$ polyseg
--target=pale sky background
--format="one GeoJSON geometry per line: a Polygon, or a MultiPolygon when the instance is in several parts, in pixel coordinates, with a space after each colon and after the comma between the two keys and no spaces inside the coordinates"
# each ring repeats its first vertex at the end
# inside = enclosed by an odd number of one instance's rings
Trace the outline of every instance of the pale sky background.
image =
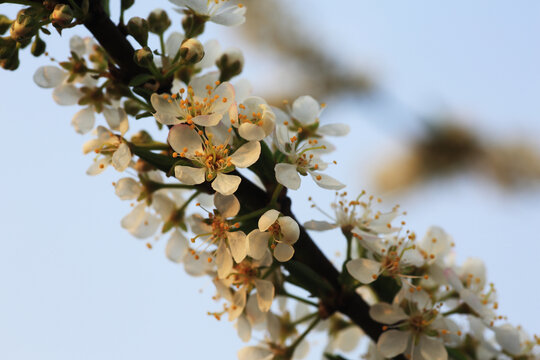
{"type": "MultiPolygon", "coordinates": [[[[164,238],[150,251],[120,227],[120,220],[129,210],[129,204],[115,197],[111,183],[121,176],[111,168],[97,178],[84,175],[93,158],[81,154],[81,146],[88,137],[76,135],[69,123],[79,106],[61,107],[52,102],[51,91],[38,88],[31,79],[36,68],[49,63],[45,57],[36,59],[23,50],[18,72],[0,71],[0,116],[3,126],[1,187],[4,193],[0,210],[0,287],[0,358],[8,360],[31,359],[234,359],[242,344],[228,321],[217,322],[205,312],[220,309],[210,298],[214,291],[209,279],[188,277],[181,266],[170,263],[163,254],[164,238]]],[[[409,109],[422,114],[441,109],[469,115],[477,121],[470,126],[480,130],[486,139],[524,136],[533,141],[539,136],[540,54],[537,36],[540,32],[540,3],[536,1],[455,1],[446,4],[430,1],[341,1],[335,2],[299,0],[290,5],[303,27],[344,63],[373,71],[383,87],[409,109]]],[[[432,223],[442,226],[455,238],[458,263],[470,256],[483,258],[487,265],[489,278],[499,290],[500,313],[508,316],[512,324],[521,324],[531,333],[540,333],[540,292],[537,284],[540,235],[536,232],[540,217],[540,189],[509,193],[480,176],[466,174],[441,182],[432,182],[402,197],[384,199],[389,208],[396,201],[408,212],[407,224],[421,235],[432,223]]],[[[348,121],[353,131],[330,158],[338,160],[340,166],[332,168],[332,174],[347,183],[349,193],[374,189],[371,178],[374,167],[388,154],[399,150],[416,125],[397,118],[386,118],[358,104],[353,97],[341,99],[329,96],[322,122],[348,121]]],[[[262,93],[267,86],[279,86],[275,63],[265,60],[254,47],[250,49],[233,32],[211,24],[203,39],[216,38],[226,45],[247,49],[245,75],[254,85],[254,94],[262,93]]],[[[322,205],[333,199],[333,193],[314,187],[310,179],[303,180],[302,191],[293,195],[298,218],[305,222],[318,214],[303,212],[308,192],[322,205]]],[[[74,34],[87,35],[83,27],[50,36],[48,51],[59,60],[67,58],[67,39],[74,34]]],[[[145,16],[156,7],[172,9],[168,1],[139,2],[126,16],[145,16]]],[[[336,248],[334,237],[316,236],[318,243],[332,255],[336,248]]],[[[180,15],[170,11],[174,27],[180,30],[180,15]]],[[[17,7],[1,5],[0,12],[13,15],[17,7]]],[[[319,353],[311,353],[308,359],[319,359],[319,353]]]]}

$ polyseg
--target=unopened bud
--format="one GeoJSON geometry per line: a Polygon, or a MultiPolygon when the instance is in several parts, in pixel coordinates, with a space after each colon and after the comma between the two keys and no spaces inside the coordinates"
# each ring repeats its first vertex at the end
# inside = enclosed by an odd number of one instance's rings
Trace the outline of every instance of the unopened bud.
{"type": "Polygon", "coordinates": [[[148,22],[144,19],[139,17],[134,17],[129,20],[127,25],[127,29],[129,34],[142,46],[147,46],[149,26],[148,22]]]}
{"type": "Polygon", "coordinates": [[[204,32],[205,24],[207,19],[194,13],[189,13],[182,19],[182,26],[184,30],[186,38],[196,37],[204,32]]]}
{"type": "Polygon", "coordinates": [[[164,10],[160,9],[156,9],[150,13],[147,20],[149,25],[149,31],[158,35],[164,33],[167,28],[172,24],[167,14],[164,10]]]}
{"type": "Polygon", "coordinates": [[[143,67],[148,67],[153,61],[153,54],[150,48],[148,47],[143,47],[143,48],[136,51],[134,55],[134,61],[139,65],[143,67]]]}
{"type": "Polygon", "coordinates": [[[9,18],[4,15],[0,15],[0,35],[4,34],[10,27],[12,23],[12,22],[9,18]]]}
{"type": "Polygon", "coordinates": [[[121,6],[122,10],[125,10],[129,8],[134,4],[134,0],[121,0],[121,6]]]}
{"type": "Polygon", "coordinates": [[[17,48],[17,42],[10,37],[2,37],[4,38],[0,38],[0,60],[8,59],[9,58],[13,55],[17,48]]]}
{"type": "Polygon", "coordinates": [[[37,30],[39,26],[39,20],[35,11],[34,8],[28,8],[22,10],[18,12],[16,19],[12,23],[10,29],[10,34],[11,38],[17,41],[22,42],[29,40],[34,34],[37,30]]]}
{"type": "Polygon", "coordinates": [[[17,51],[13,53],[11,57],[4,59],[0,60],[0,65],[3,69],[12,71],[17,69],[20,63],[18,55],[18,51],[17,51]]]}
{"type": "Polygon", "coordinates": [[[123,104],[125,110],[128,115],[135,116],[141,111],[141,107],[139,103],[136,101],[132,99],[127,99],[123,104]]]}
{"type": "Polygon", "coordinates": [[[141,145],[151,143],[153,142],[153,139],[149,133],[143,130],[142,130],[134,134],[131,138],[131,142],[135,144],[136,145],[141,145]]]}
{"type": "Polygon", "coordinates": [[[66,4],[57,4],[54,9],[50,16],[50,19],[54,25],[61,28],[69,25],[73,21],[74,15],[72,10],[70,6],[66,4]]]}
{"type": "Polygon", "coordinates": [[[36,36],[31,48],[31,54],[37,57],[42,55],[45,51],[46,47],[46,43],[38,36],[36,36]]]}
{"type": "Polygon", "coordinates": [[[202,60],[204,56],[204,48],[200,41],[196,39],[192,38],[183,42],[180,48],[180,56],[188,63],[196,63],[202,60]]]}
{"type": "Polygon", "coordinates": [[[241,73],[244,65],[244,59],[243,55],[241,51],[237,49],[228,49],[216,62],[216,64],[219,69],[221,73],[220,77],[221,81],[228,81],[233,77],[241,73]]]}

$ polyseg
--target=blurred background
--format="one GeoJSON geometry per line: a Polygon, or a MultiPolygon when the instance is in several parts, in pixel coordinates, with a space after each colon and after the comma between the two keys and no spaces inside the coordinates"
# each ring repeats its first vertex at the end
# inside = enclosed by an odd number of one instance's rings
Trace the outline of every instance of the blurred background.
{"type": "MultiPolygon", "coordinates": [[[[347,185],[351,196],[363,190],[383,198],[383,208],[399,203],[408,213],[405,221],[421,236],[430,225],[440,225],[454,237],[457,264],[469,257],[483,258],[499,294],[500,313],[532,333],[540,333],[540,324],[537,256],[540,252],[540,147],[538,143],[540,103],[540,52],[536,38],[540,31],[540,3],[533,1],[453,1],[451,5],[426,1],[401,2],[344,0],[337,2],[248,0],[247,24],[233,30],[209,23],[202,40],[217,38],[224,48],[235,47],[244,50],[245,66],[243,76],[251,81],[254,92],[276,105],[306,93],[328,104],[321,118],[322,123],[345,122],[351,126],[349,137],[336,139],[337,151],[326,158],[339,162],[330,172],[347,185]]],[[[164,256],[165,237],[151,250],[120,227],[120,220],[131,208],[115,196],[111,183],[121,177],[112,168],[95,178],[84,175],[93,158],[82,156],[81,145],[91,136],[79,137],[69,124],[78,107],[60,107],[53,102],[50,90],[40,89],[31,80],[35,69],[50,62],[44,57],[36,59],[24,50],[19,71],[0,73],[0,118],[3,125],[0,224],[0,287],[0,359],[146,359],[215,358],[234,359],[242,344],[230,323],[205,315],[220,308],[211,298],[215,290],[209,279],[187,277],[181,265],[171,263],[164,256]]],[[[317,187],[307,178],[298,192],[291,192],[297,217],[303,221],[323,218],[317,211],[306,210],[308,193],[325,209],[335,195],[317,187]]],[[[47,38],[49,55],[61,61],[69,55],[68,40],[72,35],[88,36],[83,26],[47,38]]],[[[172,10],[170,2],[137,2],[125,15],[144,17],[156,7],[172,10]]],[[[332,259],[343,246],[330,234],[313,234],[318,243],[332,259]]],[[[148,118],[130,123],[133,130],[153,127],[148,118]]],[[[171,10],[172,30],[181,31],[180,15],[171,10]]],[[[12,17],[20,7],[2,4],[0,12],[12,17]]],[[[114,19],[118,18],[117,2],[111,1],[114,19]]],[[[308,359],[320,359],[320,354],[313,351],[308,359]]]]}

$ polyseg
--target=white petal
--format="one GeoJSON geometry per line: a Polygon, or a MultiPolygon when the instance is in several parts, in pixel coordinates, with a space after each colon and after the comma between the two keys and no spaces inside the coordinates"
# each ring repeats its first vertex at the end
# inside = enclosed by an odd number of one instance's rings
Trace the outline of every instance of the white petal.
{"type": "Polygon", "coordinates": [[[166,99],[161,95],[154,93],[151,97],[151,103],[156,112],[154,116],[157,121],[165,125],[175,125],[180,124],[183,120],[178,119],[181,115],[181,113],[178,104],[174,101],[169,102],[170,98],[166,99]]]}
{"type": "Polygon", "coordinates": [[[115,192],[118,197],[122,200],[128,200],[135,199],[139,196],[141,191],[142,191],[142,187],[140,183],[134,179],[126,177],[127,178],[122,178],[117,181],[115,187],[115,192]]]}
{"type": "Polygon", "coordinates": [[[175,177],[185,184],[190,185],[195,185],[203,183],[205,180],[205,176],[206,168],[196,168],[192,167],[179,165],[175,167],[175,177]]]}
{"type": "Polygon", "coordinates": [[[114,168],[118,171],[122,172],[128,167],[132,157],[129,147],[126,143],[122,142],[118,148],[114,153],[112,157],[112,164],[114,168]]]}
{"type": "Polygon", "coordinates": [[[251,338],[251,325],[249,321],[245,315],[241,315],[238,319],[236,326],[237,326],[237,333],[240,339],[244,342],[248,342],[251,338]]]}
{"type": "Polygon", "coordinates": [[[168,141],[171,147],[178,153],[184,152],[188,158],[195,156],[195,152],[203,152],[202,143],[201,139],[197,132],[193,129],[192,129],[187,125],[180,124],[171,128],[168,135],[168,141]]]}
{"type": "Polygon", "coordinates": [[[231,162],[236,166],[240,168],[246,168],[254,164],[258,159],[260,155],[261,149],[260,143],[257,141],[250,141],[243,145],[234,152],[231,157],[231,162]]]}
{"type": "Polygon", "coordinates": [[[75,52],[79,57],[83,57],[86,53],[86,45],[84,39],[79,36],[75,35],[70,38],[69,44],[70,48],[70,51],[75,52]]]}
{"type": "Polygon", "coordinates": [[[280,214],[280,212],[274,209],[269,209],[271,210],[266,211],[260,218],[258,222],[258,227],[261,232],[265,231],[272,225],[276,222],[280,214]]]}
{"type": "Polygon", "coordinates": [[[207,85],[214,89],[215,83],[219,78],[219,72],[214,71],[198,77],[192,78],[189,84],[192,88],[194,92],[195,97],[202,99],[207,96],[207,85]]]}
{"type": "Polygon", "coordinates": [[[121,124],[127,120],[127,115],[125,112],[122,108],[113,108],[105,107],[103,110],[103,114],[110,128],[110,129],[119,131],[121,124]]]}
{"type": "Polygon", "coordinates": [[[220,45],[218,41],[213,39],[204,43],[204,57],[200,62],[195,65],[196,67],[202,69],[214,66],[218,58],[221,54],[221,49],[220,45]]]}
{"type": "Polygon", "coordinates": [[[283,163],[277,163],[275,167],[276,180],[281,184],[289,189],[296,190],[300,187],[301,181],[300,176],[297,171],[295,165],[283,163]]]}
{"type": "Polygon", "coordinates": [[[196,0],[170,0],[172,3],[178,6],[185,7],[189,8],[193,10],[197,13],[203,15],[207,15],[208,9],[207,3],[206,1],[196,0]]]}
{"type": "Polygon", "coordinates": [[[184,35],[178,32],[173,32],[168,36],[166,41],[165,44],[165,50],[166,54],[169,58],[174,59],[184,39],[184,35]]]}
{"type": "Polygon", "coordinates": [[[280,229],[283,236],[281,240],[285,243],[294,244],[298,240],[300,232],[299,226],[295,220],[288,216],[282,216],[277,219],[278,224],[280,225],[280,229]]]}
{"type": "Polygon", "coordinates": [[[337,225],[324,221],[312,220],[305,223],[304,222],[304,226],[306,229],[318,231],[323,231],[333,229],[337,227],[337,225]]]}
{"type": "Polygon", "coordinates": [[[260,126],[252,123],[244,123],[242,124],[241,124],[238,130],[241,137],[249,141],[253,141],[251,140],[258,141],[263,140],[266,136],[265,130],[260,126]]]}
{"type": "Polygon", "coordinates": [[[237,198],[233,195],[223,195],[217,192],[214,196],[214,205],[218,211],[224,218],[228,218],[233,217],[237,215],[240,209],[240,204],[237,198]]]}
{"type": "Polygon", "coordinates": [[[245,22],[245,17],[246,7],[238,7],[237,5],[233,5],[225,8],[219,13],[215,15],[211,16],[210,21],[222,25],[227,26],[231,26],[231,27],[240,25],[245,22]]]}
{"type": "Polygon", "coordinates": [[[254,346],[248,346],[250,347],[245,347],[239,350],[237,355],[239,360],[269,360],[273,359],[273,353],[268,349],[264,347],[254,346]]]}
{"type": "Polygon", "coordinates": [[[233,266],[233,262],[231,254],[229,250],[226,246],[222,240],[217,250],[216,259],[217,270],[218,274],[218,278],[223,279],[227,277],[231,271],[233,266]]]}
{"type": "Polygon", "coordinates": [[[321,187],[325,189],[335,190],[339,190],[344,188],[346,186],[340,182],[332,177],[328,175],[322,173],[310,172],[314,181],[321,187]]]}
{"type": "Polygon", "coordinates": [[[92,176],[97,175],[103,172],[107,167],[110,163],[110,157],[102,157],[97,160],[93,162],[91,166],[87,169],[87,175],[91,175],[92,176]]]}
{"type": "Polygon", "coordinates": [[[246,295],[247,297],[246,291],[247,287],[245,286],[244,286],[234,294],[232,304],[234,305],[230,308],[229,313],[229,321],[233,321],[234,320],[239,316],[241,315],[246,305],[246,295]]]}
{"type": "Polygon", "coordinates": [[[44,66],[39,68],[38,68],[34,74],[33,79],[36,84],[40,87],[45,88],[53,88],[57,86],[66,78],[68,74],[63,70],[55,66],[44,66]]]}
{"type": "Polygon", "coordinates": [[[72,119],[71,124],[74,128],[77,133],[83,134],[87,133],[93,129],[95,121],[94,111],[89,106],[77,112],[72,119]]]}
{"type": "Polygon", "coordinates": [[[197,125],[206,127],[210,127],[218,125],[223,117],[223,115],[218,113],[211,113],[213,114],[205,115],[200,115],[193,118],[192,121],[197,125]]]}
{"type": "Polygon", "coordinates": [[[248,246],[247,237],[243,231],[237,231],[233,232],[228,233],[229,246],[233,257],[236,263],[240,263],[247,255],[247,248],[248,246]]]}
{"type": "Polygon", "coordinates": [[[211,257],[211,254],[207,253],[200,254],[200,259],[197,259],[193,256],[186,256],[183,261],[184,265],[184,269],[186,273],[192,276],[201,276],[207,274],[212,268],[213,264],[206,261],[205,259],[211,257]]]}
{"type": "Polygon", "coordinates": [[[235,94],[234,87],[229,82],[224,82],[215,88],[213,96],[218,95],[218,99],[213,103],[212,111],[218,114],[225,114],[229,109],[235,102],[235,94]]]}
{"type": "Polygon", "coordinates": [[[240,185],[241,179],[239,176],[233,175],[229,175],[218,173],[215,180],[211,184],[213,189],[218,192],[224,195],[231,195],[237,190],[239,185],[240,185]]]}
{"type": "Polygon", "coordinates": [[[167,258],[174,262],[178,263],[181,262],[184,257],[187,253],[188,247],[188,241],[182,234],[182,233],[175,229],[171,235],[167,243],[165,251],[167,258]]]}
{"type": "Polygon", "coordinates": [[[436,260],[449,252],[451,243],[449,235],[441,228],[437,226],[433,226],[428,229],[425,235],[420,244],[420,246],[429,256],[434,255],[436,260]]]}
{"type": "Polygon", "coordinates": [[[240,103],[241,102],[250,95],[252,91],[252,87],[248,79],[243,78],[238,80],[234,82],[235,96],[235,100],[240,103]]]}
{"type": "Polygon", "coordinates": [[[409,339],[409,333],[407,332],[396,330],[389,330],[382,333],[378,340],[377,347],[380,353],[387,358],[392,358],[402,353],[406,350],[409,339]]]}
{"type": "Polygon", "coordinates": [[[350,260],[346,265],[348,271],[352,277],[365,284],[368,284],[372,282],[378,277],[381,266],[379,262],[372,260],[364,258],[350,260]]]}
{"type": "Polygon", "coordinates": [[[121,220],[122,227],[129,231],[135,237],[143,239],[152,236],[156,232],[160,222],[158,218],[151,214],[146,211],[146,206],[143,202],[136,207],[127,215],[121,220]]]}
{"type": "Polygon", "coordinates": [[[277,260],[281,262],[285,262],[289,260],[293,257],[294,253],[294,249],[291,245],[284,243],[278,243],[274,250],[274,256],[277,260]]]}
{"type": "Polygon", "coordinates": [[[250,296],[248,299],[245,310],[245,312],[248,318],[252,324],[258,324],[264,321],[266,316],[265,315],[267,314],[262,313],[259,308],[258,305],[257,300],[255,296],[250,296]]]}
{"type": "Polygon", "coordinates": [[[350,130],[350,129],[349,125],[345,124],[337,123],[333,123],[335,124],[329,124],[321,126],[317,129],[317,133],[324,135],[331,136],[344,136],[348,134],[350,130]]]}
{"type": "Polygon", "coordinates": [[[317,121],[320,111],[320,107],[318,102],[310,96],[299,96],[293,103],[291,115],[300,122],[304,124],[311,124],[317,121]]]}
{"type": "Polygon", "coordinates": [[[495,333],[496,339],[503,349],[511,354],[516,355],[521,352],[521,346],[519,336],[519,332],[509,324],[504,324],[504,325],[492,328],[495,333]]]}
{"type": "Polygon", "coordinates": [[[274,286],[271,281],[259,279],[255,279],[255,286],[257,290],[257,297],[259,309],[263,312],[269,312],[274,296],[275,291],[274,286]]]}
{"type": "Polygon", "coordinates": [[[425,360],[447,360],[448,354],[441,340],[422,335],[420,338],[419,345],[418,345],[420,353],[423,356],[425,360]]]}
{"type": "Polygon", "coordinates": [[[257,229],[255,229],[248,234],[248,255],[254,259],[258,260],[262,258],[265,254],[268,247],[268,241],[270,237],[269,233],[265,232],[262,232],[257,229]]]}
{"type": "Polygon", "coordinates": [[[52,95],[55,102],[60,105],[73,105],[77,103],[82,94],[76,87],[70,84],[64,84],[57,86],[54,90],[52,95]]]}
{"type": "Polygon", "coordinates": [[[407,314],[403,310],[402,308],[396,305],[392,305],[387,303],[382,302],[374,305],[370,307],[369,313],[372,318],[378,322],[385,324],[391,325],[404,320],[408,318],[407,314]]]}

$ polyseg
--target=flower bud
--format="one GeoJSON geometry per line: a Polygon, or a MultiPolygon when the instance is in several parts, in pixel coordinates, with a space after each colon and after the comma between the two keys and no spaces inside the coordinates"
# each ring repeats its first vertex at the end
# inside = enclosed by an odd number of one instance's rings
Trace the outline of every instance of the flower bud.
{"type": "Polygon", "coordinates": [[[189,13],[183,18],[182,22],[182,26],[184,30],[186,38],[190,38],[195,37],[203,33],[205,27],[206,19],[203,17],[193,13],[189,13]]]}
{"type": "Polygon", "coordinates": [[[125,111],[128,115],[135,116],[141,111],[141,107],[139,103],[138,102],[132,99],[127,99],[123,104],[125,111]]]}
{"type": "Polygon", "coordinates": [[[36,36],[31,48],[31,52],[34,56],[38,57],[44,53],[46,48],[46,43],[38,36],[36,36]]]}
{"type": "Polygon", "coordinates": [[[121,0],[121,6],[122,10],[124,10],[128,9],[134,4],[134,0],[121,0]]]}
{"type": "Polygon", "coordinates": [[[73,21],[74,15],[72,10],[70,6],[66,4],[57,4],[54,9],[50,16],[50,20],[51,20],[54,26],[62,28],[69,25],[73,21]]]}
{"type": "Polygon", "coordinates": [[[149,26],[148,22],[144,19],[139,17],[134,17],[129,20],[127,25],[127,29],[129,34],[142,46],[147,46],[149,26]]]}
{"type": "Polygon", "coordinates": [[[158,35],[164,33],[167,28],[172,24],[167,14],[164,10],[160,9],[156,9],[150,13],[147,20],[149,25],[149,31],[158,35]]]}
{"type": "Polygon", "coordinates": [[[220,79],[223,81],[228,81],[233,77],[241,73],[244,65],[244,59],[243,55],[240,50],[236,49],[228,49],[216,62],[216,64],[219,69],[221,73],[220,79]]]}
{"type": "Polygon", "coordinates": [[[18,51],[17,51],[13,53],[11,57],[4,59],[0,60],[0,65],[3,69],[12,71],[17,69],[20,63],[18,53],[18,51]]]}
{"type": "Polygon", "coordinates": [[[192,38],[183,42],[180,48],[180,56],[188,63],[196,63],[202,60],[204,56],[204,48],[200,41],[196,39],[192,38]]]}
{"type": "Polygon", "coordinates": [[[4,34],[10,27],[12,23],[12,22],[9,18],[4,15],[0,15],[0,35],[4,34]]]}
{"type": "Polygon", "coordinates": [[[8,59],[9,58],[13,55],[17,48],[17,42],[10,37],[2,37],[4,38],[0,38],[0,60],[8,59]]]}
{"type": "Polygon", "coordinates": [[[136,145],[141,145],[148,144],[153,142],[153,138],[151,136],[147,131],[143,130],[142,130],[134,134],[131,138],[131,142],[135,144],[136,145]]]}
{"type": "Polygon", "coordinates": [[[151,49],[148,47],[143,47],[135,52],[134,57],[134,61],[139,65],[143,67],[148,67],[153,61],[153,55],[151,49]]]}
{"type": "Polygon", "coordinates": [[[35,33],[39,27],[39,20],[34,9],[32,8],[29,8],[19,11],[16,18],[12,23],[10,29],[10,34],[11,38],[19,42],[24,42],[30,39],[35,33]]]}

